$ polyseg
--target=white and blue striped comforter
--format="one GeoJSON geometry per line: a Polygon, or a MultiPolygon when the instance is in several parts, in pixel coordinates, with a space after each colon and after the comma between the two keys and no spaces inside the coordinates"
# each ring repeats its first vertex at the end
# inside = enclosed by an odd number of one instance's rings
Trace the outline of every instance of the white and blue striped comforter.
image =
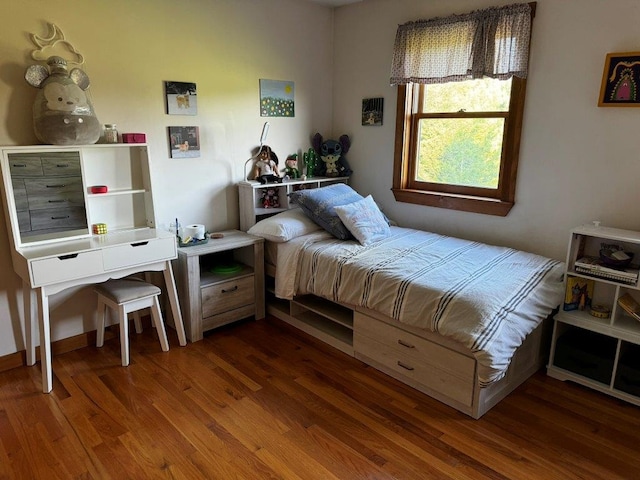
{"type": "Polygon", "coordinates": [[[371,309],[407,325],[429,330],[454,339],[471,350],[479,362],[479,379],[482,386],[502,378],[514,353],[529,333],[561,303],[563,295],[563,263],[531,253],[410,229],[392,227],[392,235],[383,241],[364,247],[353,241],[338,240],[323,232],[307,235],[278,246],[276,295],[282,298],[311,293],[330,300],[371,309]]]}

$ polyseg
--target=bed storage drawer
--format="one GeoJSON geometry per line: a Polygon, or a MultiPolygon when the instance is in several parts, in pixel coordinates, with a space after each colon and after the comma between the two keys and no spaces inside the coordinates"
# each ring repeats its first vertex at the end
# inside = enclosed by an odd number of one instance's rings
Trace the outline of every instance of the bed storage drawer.
{"type": "Polygon", "coordinates": [[[356,312],[354,327],[354,347],[357,357],[371,360],[383,367],[387,373],[400,375],[426,388],[443,394],[464,405],[471,406],[473,401],[473,390],[476,371],[474,359],[465,355],[382,322],[356,312]]]}

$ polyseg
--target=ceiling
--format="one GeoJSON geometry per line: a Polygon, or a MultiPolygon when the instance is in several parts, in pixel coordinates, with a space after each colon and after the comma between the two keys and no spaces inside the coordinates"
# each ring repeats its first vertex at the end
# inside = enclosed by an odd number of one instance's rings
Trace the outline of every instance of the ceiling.
{"type": "Polygon", "coordinates": [[[357,3],[364,0],[304,0],[311,2],[323,5],[332,7],[336,7],[345,5],[350,4],[357,3]]]}

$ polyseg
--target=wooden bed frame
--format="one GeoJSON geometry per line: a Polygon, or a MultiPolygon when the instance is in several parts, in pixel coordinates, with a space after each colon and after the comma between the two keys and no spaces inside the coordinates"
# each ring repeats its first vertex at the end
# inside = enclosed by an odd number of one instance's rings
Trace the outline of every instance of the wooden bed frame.
{"type": "MultiPolygon", "coordinates": [[[[277,299],[272,293],[267,300],[267,312],[404,383],[476,419],[480,417],[538,370],[544,366],[548,352],[548,342],[551,324],[550,317],[528,336],[516,352],[505,376],[500,380],[482,388],[477,377],[478,362],[469,349],[455,341],[434,333],[402,324],[376,312],[358,307],[337,304],[309,294],[289,301],[277,299]]],[[[274,283],[268,278],[274,276],[274,266],[266,265],[267,284],[274,283]]]]}

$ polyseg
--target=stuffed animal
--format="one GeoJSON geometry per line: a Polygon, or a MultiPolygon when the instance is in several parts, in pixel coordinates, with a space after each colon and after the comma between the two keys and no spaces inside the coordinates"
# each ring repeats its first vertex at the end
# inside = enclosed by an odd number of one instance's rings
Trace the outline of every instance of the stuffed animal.
{"type": "Polygon", "coordinates": [[[262,195],[262,204],[263,208],[279,208],[279,198],[276,189],[272,188],[267,188],[262,195]]]}
{"type": "Polygon", "coordinates": [[[33,107],[34,130],[38,139],[46,144],[64,145],[92,144],[97,142],[101,133],[101,126],[96,116],[92,105],[86,93],[90,83],[87,74],[82,70],[78,68],[67,71],[67,63],[64,58],[56,56],[50,56],[47,61],[48,68],[42,65],[32,65],[26,70],[25,79],[30,85],[39,88],[33,107]]]}
{"type": "Polygon", "coordinates": [[[322,134],[316,133],[312,140],[312,144],[316,152],[322,161],[315,173],[321,176],[333,177],[348,176],[353,173],[343,155],[347,153],[350,147],[350,141],[347,135],[340,136],[338,141],[332,140],[323,140],[322,134]]]}
{"type": "Polygon", "coordinates": [[[291,179],[299,179],[300,175],[298,168],[298,163],[297,154],[290,154],[285,161],[286,168],[285,169],[285,174],[291,179]]]}
{"type": "Polygon", "coordinates": [[[305,170],[305,179],[314,177],[316,173],[318,165],[318,155],[313,148],[309,148],[308,152],[303,153],[303,162],[305,170]]]}
{"type": "Polygon", "coordinates": [[[280,183],[282,180],[279,175],[278,164],[278,156],[273,152],[269,146],[264,145],[261,149],[254,167],[254,178],[262,184],[265,184],[269,182],[273,182],[280,183]]]}

